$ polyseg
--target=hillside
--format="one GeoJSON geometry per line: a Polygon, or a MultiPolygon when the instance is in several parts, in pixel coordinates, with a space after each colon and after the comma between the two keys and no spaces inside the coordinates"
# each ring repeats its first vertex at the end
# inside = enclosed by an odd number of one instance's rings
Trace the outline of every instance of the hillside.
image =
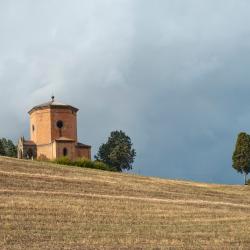
{"type": "Polygon", "coordinates": [[[250,249],[250,238],[249,234],[250,220],[250,188],[245,186],[214,185],[198,183],[151,178],[127,174],[121,174],[85,169],[65,167],[52,164],[35,162],[5,158],[0,158],[0,249],[169,249],[250,249]]]}

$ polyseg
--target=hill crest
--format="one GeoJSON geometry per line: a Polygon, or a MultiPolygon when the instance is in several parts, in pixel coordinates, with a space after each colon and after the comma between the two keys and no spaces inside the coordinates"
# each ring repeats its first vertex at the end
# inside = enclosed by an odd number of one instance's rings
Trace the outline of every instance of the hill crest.
{"type": "Polygon", "coordinates": [[[122,247],[132,249],[147,249],[173,247],[184,247],[209,249],[220,246],[248,246],[248,236],[244,233],[249,224],[250,200],[248,187],[200,183],[164,179],[86,169],[65,166],[59,166],[54,164],[13,159],[0,157],[0,208],[1,214],[0,237],[0,247],[8,249],[37,249],[99,249],[118,249],[122,247]]]}

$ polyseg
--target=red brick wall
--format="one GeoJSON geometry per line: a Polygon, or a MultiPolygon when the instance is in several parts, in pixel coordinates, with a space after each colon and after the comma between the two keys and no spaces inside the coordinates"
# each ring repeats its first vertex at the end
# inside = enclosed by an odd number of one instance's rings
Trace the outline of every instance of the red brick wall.
{"type": "Polygon", "coordinates": [[[30,129],[31,139],[37,146],[37,157],[46,157],[49,159],[54,159],[63,156],[63,149],[67,147],[68,157],[73,160],[79,158],[83,158],[91,159],[91,148],[76,148],[77,138],[77,116],[76,112],[66,108],[45,108],[33,111],[30,116],[30,129]],[[72,140],[72,142],[57,141],[53,144],[52,142],[60,137],[64,137],[68,138],[72,140]],[[57,123],[59,120],[63,122],[63,126],[60,130],[57,126],[57,123]]]}
{"type": "Polygon", "coordinates": [[[75,141],[77,141],[77,117],[76,113],[71,110],[67,109],[51,109],[51,140],[58,139],[60,136],[69,138],[75,141]],[[61,130],[61,136],[60,134],[60,130],[57,126],[57,121],[59,121],[59,120],[63,121],[63,127],[61,130]]]}
{"type": "Polygon", "coordinates": [[[67,150],[67,157],[72,160],[74,160],[76,157],[75,147],[75,143],[73,142],[56,142],[56,150],[57,158],[64,156],[63,153],[63,149],[66,148],[67,150]]]}
{"type": "Polygon", "coordinates": [[[77,148],[77,152],[76,150],[77,156],[78,158],[82,158],[91,159],[91,148],[77,148]]]}
{"type": "Polygon", "coordinates": [[[71,139],[77,142],[77,116],[75,112],[69,109],[51,109],[47,108],[45,109],[37,110],[33,112],[30,116],[30,134],[31,140],[35,142],[38,145],[51,143],[54,139],[58,139],[60,137],[66,137],[71,139]],[[57,121],[63,121],[63,126],[61,130],[61,135],[60,130],[57,126],[57,121]],[[32,130],[34,126],[34,131],[32,130]]]}

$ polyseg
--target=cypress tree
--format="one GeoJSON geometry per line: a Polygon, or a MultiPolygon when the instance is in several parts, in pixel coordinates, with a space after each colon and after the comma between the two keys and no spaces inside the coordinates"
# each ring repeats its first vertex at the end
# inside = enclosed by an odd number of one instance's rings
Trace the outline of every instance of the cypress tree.
{"type": "Polygon", "coordinates": [[[238,136],[235,148],[235,150],[232,157],[233,163],[233,168],[238,172],[245,175],[245,185],[246,183],[246,177],[247,175],[250,171],[250,135],[247,134],[243,132],[241,132],[238,136]]]}

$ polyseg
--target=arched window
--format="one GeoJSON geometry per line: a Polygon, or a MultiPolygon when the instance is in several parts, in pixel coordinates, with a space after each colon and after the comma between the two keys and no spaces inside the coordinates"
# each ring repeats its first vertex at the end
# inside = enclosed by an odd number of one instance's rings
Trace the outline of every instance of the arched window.
{"type": "Polygon", "coordinates": [[[67,148],[64,148],[63,151],[63,156],[67,156],[68,154],[68,152],[67,148]]]}

